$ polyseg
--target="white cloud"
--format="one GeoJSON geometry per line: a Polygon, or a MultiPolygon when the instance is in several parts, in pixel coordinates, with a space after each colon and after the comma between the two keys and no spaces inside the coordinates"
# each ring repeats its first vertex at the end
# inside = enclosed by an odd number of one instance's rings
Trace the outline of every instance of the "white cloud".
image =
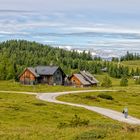
{"type": "MultiPolygon", "coordinates": [[[[107,27],[106,25],[102,24],[102,26],[98,27],[87,27],[85,26],[81,27],[83,26],[79,27],[69,27],[69,31],[78,32],[91,32],[106,33],[136,33],[140,34],[140,28],[136,29],[130,29],[126,27],[127,28],[123,27],[117,27],[110,25],[110,28],[109,26],[107,27]]],[[[63,28],[66,30],[67,30],[67,28],[63,28]]]]}
{"type": "Polygon", "coordinates": [[[16,10],[20,9],[27,10],[35,10],[37,9],[39,11],[45,10],[46,11],[70,11],[75,10],[73,11],[81,10],[79,11],[88,10],[95,10],[102,11],[100,10],[106,11],[125,12],[132,12],[139,11],[140,0],[104,0],[106,1],[100,0],[1,0],[0,9],[12,9],[16,10]]]}
{"type": "Polygon", "coordinates": [[[58,31],[55,32],[58,33],[68,33],[87,32],[107,33],[131,33],[140,34],[140,27],[130,28],[132,27],[125,24],[124,25],[110,24],[106,23],[89,21],[88,19],[84,21],[85,20],[80,18],[85,18],[85,15],[83,14],[76,14],[74,15],[76,19],[73,20],[73,16],[71,17],[65,13],[64,12],[44,13],[44,14],[36,12],[29,12],[23,11],[20,13],[19,11],[9,12],[5,11],[2,13],[0,13],[0,29],[1,31],[10,32],[29,32],[30,30],[34,30],[35,33],[36,31],[36,29],[44,28],[44,32],[46,30],[48,30],[50,33],[52,28],[58,31]]]}

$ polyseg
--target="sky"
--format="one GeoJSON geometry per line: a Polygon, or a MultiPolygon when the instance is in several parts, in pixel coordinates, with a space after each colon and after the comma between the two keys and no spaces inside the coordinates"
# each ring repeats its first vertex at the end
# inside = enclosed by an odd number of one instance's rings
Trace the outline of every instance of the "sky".
{"type": "Polygon", "coordinates": [[[53,46],[58,46],[64,48],[70,49],[72,48],[80,50],[88,49],[93,51],[96,54],[117,55],[118,52],[124,53],[125,51],[140,52],[140,7],[139,9],[140,1],[138,0],[0,0],[0,41],[3,41],[13,39],[23,39],[40,42],[44,44],[49,44],[53,46]]]}

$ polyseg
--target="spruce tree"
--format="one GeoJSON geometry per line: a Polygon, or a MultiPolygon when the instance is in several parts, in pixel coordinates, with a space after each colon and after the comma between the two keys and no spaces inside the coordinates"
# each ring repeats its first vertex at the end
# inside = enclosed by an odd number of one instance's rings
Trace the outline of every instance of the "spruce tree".
{"type": "Polygon", "coordinates": [[[103,87],[111,87],[112,86],[112,82],[108,76],[105,76],[103,79],[103,81],[101,85],[103,87]]]}
{"type": "Polygon", "coordinates": [[[125,75],[124,78],[123,76],[120,82],[120,86],[128,86],[128,80],[125,75]]]}

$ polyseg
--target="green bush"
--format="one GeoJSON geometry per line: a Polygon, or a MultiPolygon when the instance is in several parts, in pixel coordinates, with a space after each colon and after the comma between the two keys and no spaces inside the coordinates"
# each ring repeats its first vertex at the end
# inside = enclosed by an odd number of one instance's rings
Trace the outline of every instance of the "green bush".
{"type": "Polygon", "coordinates": [[[91,96],[89,95],[84,97],[87,99],[93,100],[98,98],[95,96],[91,96]]]}
{"type": "Polygon", "coordinates": [[[44,103],[38,102],[34,102],[36,103],[32,103],[33,105],[40,106],[46,106],[46,104],[44,103]]]}
{"type": "Polygon", "coordinates": [[[74,127],[83,126],[88,126],[89,122],[89,120],[82,119],[76,115],[75,115],[70,122],[70,126],[74,127]]]}
{"type": "Polygon", "coordinates": [[[105,94],[99,94],[97,97],[104,99],[111,100],[113,100],[113,97],[109,95],[105,94]]]}
{"type": "Polygon", "coordinates": [[[56,126],[59,128],[64,128],[68,126],[68,124],[63,122],[61,122],[56,126]]]}
{"type": "Polygon", "coordinates": [[[97,101],[95,102],[100,102],[99,98],[96,97],[98,96],[92,96],[88,95],[90,96],[85,96],[84,99],[93,100],[95,101],[93,102],[97,101]]]}
{"type": "Polygon", "coordinates": [[[91,140],[104,139],[106,136],[106,132],[104,131],[94,130],[90,130],[92,131],[85,132],[82,134],[76,137],[75,140],[91,140]]]}
{"type": "Polygon", "coordinates": [[[60,122],[57,127],[59,128],[72,127],[84,126],[88,126],[89,124],[89,120],[82,119],[76,115],[69,121],[69,123],[60,122]]]}
{"type": "Polygon", "coordinates": [[[128,86],[128,79],[125,77],[123,77],[120,82],[120,86],[128,86]]]}
{"type": "Polygon", "coordinates": [[[102,87],[107,87],[105,88],[110,87],[112,86],[112,82],[108,76],[105,76],[102,83],[101,84],[102,87]]]}
{"type": "Polygon", "coordinates": [[[121,128],[125,131],[128,132],[139,132],[140,130],[140,128],[138,126],[134,125],[133,126],[129,125],[125,125],[121,128]]]}

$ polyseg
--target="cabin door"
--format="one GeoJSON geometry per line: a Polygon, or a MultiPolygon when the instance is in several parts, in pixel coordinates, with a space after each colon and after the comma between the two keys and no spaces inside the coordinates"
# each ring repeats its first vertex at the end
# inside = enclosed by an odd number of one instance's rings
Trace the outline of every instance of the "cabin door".
{"type": "Polygon", "coordinates": [[[24,84],[29,85],[30,83],[30,79],[29,78],[25,78],[24,80],[24,84]]]}

